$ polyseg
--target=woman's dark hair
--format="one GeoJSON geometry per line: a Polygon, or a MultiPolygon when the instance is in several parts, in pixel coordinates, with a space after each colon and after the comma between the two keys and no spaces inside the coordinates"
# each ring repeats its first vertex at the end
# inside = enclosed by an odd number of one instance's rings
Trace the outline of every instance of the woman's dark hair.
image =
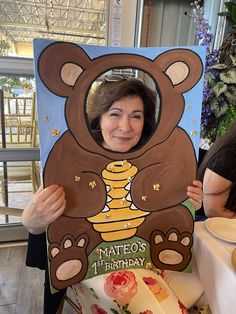
{"type": "Polygon", "coordinates": [[[100,120],[102,115],[107,112],[114,102],[124,97],[131,96],[139,96],[143,100],[144,106],[144,125],[140,141],[139,140],[138,146],[142,145],[152,134],[156,125],[156,94],[153,90],[146,86],[141,80],[135,79],[122,79],[118,81],[104,81],[98,86],[93,94],[88,98],[87,109],[86,108],[91,133],[97,143],[102,144],[103,139],[100,127],[100,120]]]}
{"type": "Polygon", "coordinates": [[[198,170],[198,178],[199,180],[203,180],[204,174],[208,164],[217,153],[233,145],[236,145],[236,119],[231,125],[230,127],[223,136],[219,137],[207,152],[198,170]]]}

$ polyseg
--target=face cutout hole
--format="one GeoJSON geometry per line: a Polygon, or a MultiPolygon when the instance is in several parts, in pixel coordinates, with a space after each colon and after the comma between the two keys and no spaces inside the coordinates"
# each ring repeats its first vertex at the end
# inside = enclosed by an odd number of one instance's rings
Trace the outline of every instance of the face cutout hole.
{"type": "Polygon", "coordinates": [[[131,151],[137,149],[145,144],[149,139],[157,127],[160,108],[160,103],[159,88],[148,74],[142,71],[130,68],[113,69],[99,76],[92,84],[88,93],[86,105],[86,117],[89,130],[96,143],[101,146],[112,151],[123,152],[131,151]]]}

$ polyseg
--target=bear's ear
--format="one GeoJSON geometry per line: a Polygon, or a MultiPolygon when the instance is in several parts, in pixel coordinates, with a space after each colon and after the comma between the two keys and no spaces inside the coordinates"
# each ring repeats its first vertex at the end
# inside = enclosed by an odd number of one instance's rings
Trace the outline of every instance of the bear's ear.
{"type": "Polygon", "coordinates": [[[189,73],[189,69],[187,65],[183,62],[175,62],[169,66],[165,72],[168,75],[172,82],[174,86],[177,85],[182,82],[186,79],[189,73]]]}
{"type": "Polygon", "coordinates": [[[202,62],[199,56],[194,52],[190,50],[186,49],[173,49],[162,54],[156,58],[155,62],[158,62],[158,66],[161,67],[162,71],[168,76],[172,83],[174,88],[177,92],[181,93],[185,92],[189,90],[198,82],[201,77],[203,71],[203,67],[202,62]]]}
{"type": "Polygon", "coordinates": [[[83,70],[81,67],[73,63],[66,63],[66,64],[62,66],[61,73],[61,78],[64,83],[70,86],[74,86],[77,79],[82,72],[83,70]]]}
{"type": "Polygon", "coordinates": [[[77,79],[85,69],[92,65],[92,62],[88,55],[85,53],[83,49],[76,45],[71,43],[64,43],[58,42],[50,45],[45,48],[40,55],[38,63],[38,72],[42,81],[49,90],[56,94],[60,96],[69,96],[72,92],[77,79]]]}

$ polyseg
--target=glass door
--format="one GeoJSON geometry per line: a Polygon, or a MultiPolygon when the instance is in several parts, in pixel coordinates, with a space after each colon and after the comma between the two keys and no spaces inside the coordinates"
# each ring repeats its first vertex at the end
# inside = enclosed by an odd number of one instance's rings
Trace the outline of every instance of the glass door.
{"type": "MultiPolygon", "coordinates": [[[[36,110],[35,94],[33,88],[33,78],[13,77],[20,82],[27,82],[27,90],[22,88],[22,86],[15,86],[8,90],[0,90],[1,123],[0,128],[0,221],[0,242],[18,241],[27,239],[28,234],[21,222],[21,217],[23,210],[30,200],[40,184],[40,170],[39,155],[36,110]]],[[[4,77],[0,76],[0,81],[4,77]]]]}

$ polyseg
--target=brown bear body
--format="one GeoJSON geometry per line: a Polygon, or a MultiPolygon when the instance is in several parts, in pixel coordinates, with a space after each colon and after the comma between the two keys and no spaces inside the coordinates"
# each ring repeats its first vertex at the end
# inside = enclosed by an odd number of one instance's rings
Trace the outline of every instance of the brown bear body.
{"type": "Polygon", "coordinates": [[[103,210],[107,202],[106,186],[102,177],[102,172],[111,161],[128,161],[139,170],[132,180],[130,192],[133,204],[140,210],[148,213],[141,225],[137,229],[135,236],[139,236],[151,244],[150,254],[155,267],[176,270],[185,270],[191,259],[191,253],[193,226],[193,217],[187,208],[181,204],[186,198],[186,187],[191,184],[196,174],[196,159],[192,143],[185,131],[177,126],[182,115],[185,105],[182,93],[192,88],[200,79],[202,72],[202,66],[200,58],[190,50],[178,49],[164,53],[153,61],[141,56],[128,54],[108,55],[91,60],[80,47],[71,44],[57,43],[49,46],[42,53],[39,60],[39,73],[42,81],[53,93],[68,97],[65,105],[66,111],[66,118],[69,129],[59,139],[53,147],[48,157],[44,170],[44,185],[48,186],[55,183],[63,186],[66,192],[67,206],[62,216],[49,226],[48,231],[50,266],[52,285],[58,289],[77,283],[85,277],[88,265],[87,257],[103,240],[99,232],[95,230],[87,218],[95,217],[103,210]],[[147,142],[141,147],[133,152],[119,153],[106,150],[95,142],[88,130],[85,111],[86,96],[93,81],[100,75],[110,69],[119,67],[131,67],[142,70],[150,75],[156,84],[161,99],[160,116],[156,130],[147,142]],[[66,63],[75,64],[82,69],[70,85],[64,83],[61,68],[66,63]],[[170,69],[175,62],[184,64],[188,71],[184,79],[176,82],[170,69]],[[175,251],[182,256],[181,262],[167,264],[163,262],[161,256],[167,250],[175,251]],[[63,278],[63,266],[69,267],[73,260],[81,271],[63,278]],[[160,184],[160,190],[153,189],[154,184],[160,184]],[[56,255],[52,254],[54,248],[58,249],[56,255]],[[60,52],[55,59],[55,49],[60,52]],[[175,241],[170,237],[175,234],[175,241]]]}

